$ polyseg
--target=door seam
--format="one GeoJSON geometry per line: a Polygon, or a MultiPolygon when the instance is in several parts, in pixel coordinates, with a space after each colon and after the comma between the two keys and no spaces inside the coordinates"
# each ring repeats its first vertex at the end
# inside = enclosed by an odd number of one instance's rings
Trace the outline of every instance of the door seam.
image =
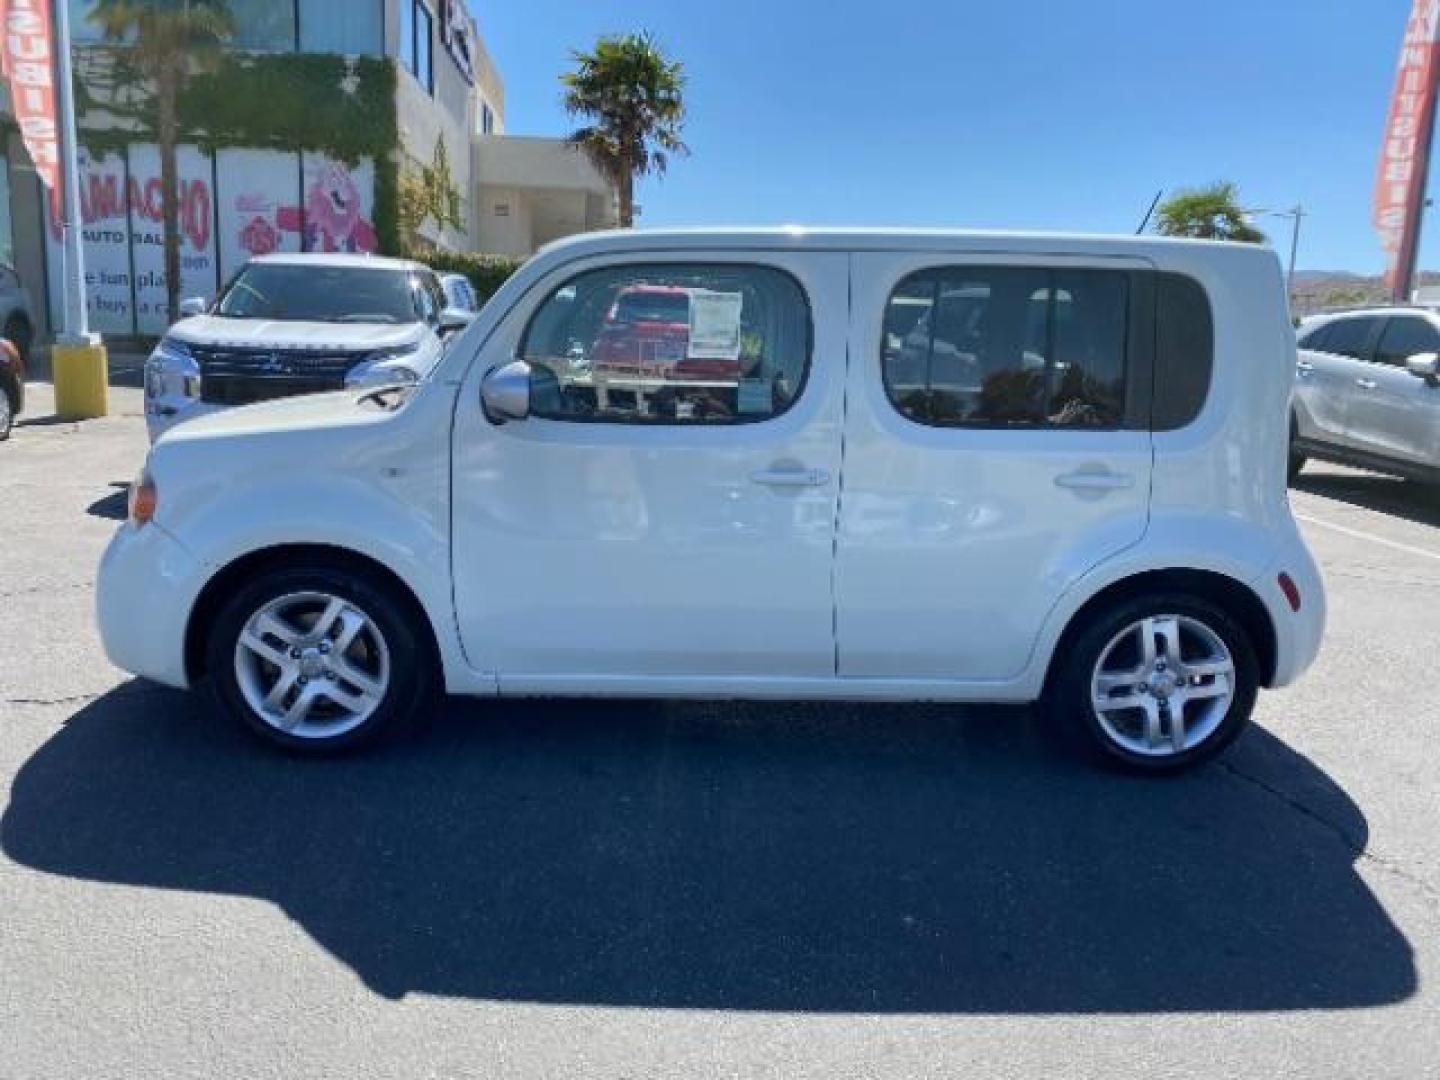
{"type": "Polygon", "coordinates": [[[839,460],[834,517],[832,524],[832,549],[830,569],[832,632],[832,673],[835,678],[840,678],[840,654],[838,605],[838,567],[839,545],[847,471],[847,442],[853,336],[854,254],[846,256],[847,297],[846,302],[846,337],[843,368],[841,375],[841,395],[839,425],[839,460]]]}

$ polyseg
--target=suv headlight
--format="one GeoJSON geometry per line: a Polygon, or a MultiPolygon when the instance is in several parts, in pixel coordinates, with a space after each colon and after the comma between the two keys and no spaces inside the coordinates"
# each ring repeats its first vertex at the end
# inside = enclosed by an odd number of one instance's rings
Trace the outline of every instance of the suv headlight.
{"type": "Polygon", "coordinates": [[[377,353],[350,370],[345,379],[346,387],[365,387],[417,383],[420,377],[415,365],[421,354],[421,350],[417,345],[377,353]]]}
{"type": "Polygon", "coordinates": [[[155,398],[177,395],[189,398],[199,398],[201,391],[200,368],[189,347],[183,342],[167,337],[162,339],[147,361],[145,368],[146,397],[155,398]]]}

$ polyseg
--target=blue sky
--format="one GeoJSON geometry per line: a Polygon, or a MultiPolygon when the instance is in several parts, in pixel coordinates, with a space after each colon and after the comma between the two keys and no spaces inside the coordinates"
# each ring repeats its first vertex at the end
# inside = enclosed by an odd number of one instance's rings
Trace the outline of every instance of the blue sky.
{"type": "MultiPolygon", "coordinates": [[[[667,179],[641,187],[642,225],[808,223],[1133,231],[1156,190],[1226,178],[1239,183],[1248,206],[1284,208],[1301,202],[1309,212],[1300,258],[1301,269],[1379,271],[1383,259],[1368,218],[1377,154],[1409,0],[911,0],[889,3],[831,0],[471,0],[507,85],[507,129],[514,134],[563,134],[568,128],[557,81],[571,50],[605,32],[650,29],[689,72],[689,159],[677,162],[667,179]]],[[[1422,263],[1440,266],[1440,218],[1427,229],[1422,263]]],[[[1261,221],[1277,246],[1288,251],[1288,221],[1261,221]]]]}

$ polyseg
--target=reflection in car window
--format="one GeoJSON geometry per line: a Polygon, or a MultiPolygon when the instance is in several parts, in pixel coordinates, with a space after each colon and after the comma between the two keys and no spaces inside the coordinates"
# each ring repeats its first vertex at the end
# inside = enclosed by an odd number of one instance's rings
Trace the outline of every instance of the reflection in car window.
{"type": "Polygon", "coordinates": [[[1376,350],[1375,361],[1403,367],[1410,357],[1419,354],[1440,352],[1440,332],[1427,320],[1418,316],[1397,316],[1389,319],[1376,350]]]}
{"type": "Polygon", "coordinates": [[[1119,426],[1123,419],[1129,309],[1129,278],[1116,271],[978,267],[925,271],[907,278],[894,291],[886,311],[882,363],[886,391],[898,411],[917,422],[942,426],[1049,426],[1101,428],[1119,426]]]}
{"type": "Polygon", "coordinates": [[[533,316],[520,353],[532,367],[532,415],[555,420],[685,424],[710,424],[763,420],[783,413],[800,394],[809,363],[811,324],[808,303],[797,281],[781,271],[761,266],[676,264],[614,267],[582,274],[555,291],[533,316]]]}

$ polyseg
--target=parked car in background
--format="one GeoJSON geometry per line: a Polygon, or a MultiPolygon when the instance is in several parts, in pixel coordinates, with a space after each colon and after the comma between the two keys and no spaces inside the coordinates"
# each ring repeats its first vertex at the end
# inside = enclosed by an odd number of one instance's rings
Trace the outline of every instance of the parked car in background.
{"type": "Polygon", "coordinates": [[[440,281],[446,295],[449,306],[454,309],[475,314],[479,311],[481,305],[473,286],[468,277],[462,274],[451,273],[440,275],[440,281]]]}
{"type": "Polygon", "coordinates": [[[23,409],[25,393],[25,374],[24,359],[18,347],[8,339],[0,339],[0,442],[10,437],[15,419],[23,409]]]}
{"type": "Polygon", "coordinates": [[[1257,245],[933,232],[646,232],[587,235],[548,247],[505,284],[423,384],[275,402],[187,423],[155,445],[100,569],[97,614],[106,651],[118,667],[179,688],[212,679],[222,701],[249,730],[281,748],[316,754],[351,749],[420,715],[433,687],[464,694],[1045,702],[1053,720],[1104,759],[1143,772],[1178,772],[1216,755],[1246,726],[1260,688],[1291,684],[1316,657],[1326,616],[1322,581],[1288,507],[1283,459],[1296,353],[1281,266],[1257,245]],[[628,395],[598,396],[590,368],[574,361],[624,322],[663,325],[678,355],[743,356],[742,377],[696,381],[660,369],[665,409],[628,395]],[[963,298],[964,318],[926,321],[936,354],[974,356],[972,372],[927,388],[909,331],[951,298],[963,298]]]}
{"type": "Polygon", "coordinates": [[[28,360],[34,340],[34,324],[30,295],[21,283],[17,273],[12,267],[0,264],[0,337],[11,342],[18,350],[23,360],[28,360]]]}
{"type": "Polygon", "coordinates": [[[1362,310],[1319,316],[1304,322],[1297,331],[1299,349],[1291,426],[1290,473],[1293,480],[1310,457],[1374,470],[1432,484],[1440,483],[1440,315],[1430,309],[1397,307],[1362,310]]]}
{"type": "Polygon", "coordinates": [[[361,255],[282,254],[249,261],[211,307],[198,300],[185,301],[186,317],[172,326],[146,362],[146,422],[152,443],[178,423],[226,408],[301,394],[420,381],[435,368],[447,337],[468,325],[473,316],[451,307],[435,273],[419,263],[361,255]]]}

